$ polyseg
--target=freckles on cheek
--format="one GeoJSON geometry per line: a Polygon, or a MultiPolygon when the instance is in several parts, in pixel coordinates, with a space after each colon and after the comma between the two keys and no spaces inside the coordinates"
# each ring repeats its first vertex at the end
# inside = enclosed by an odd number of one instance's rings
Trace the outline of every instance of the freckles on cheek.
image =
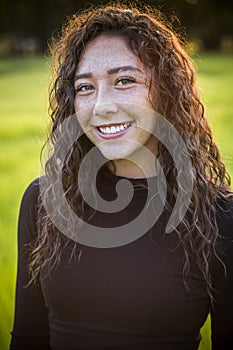
{"type": "Polygon", "coordinates": [[[76,111],[76,116],[79,124],[82,130],[86,135],[91,128],[92,130],[90,123],[91,116],[90,115],[89,111],[88,111],[84,109],[79,109],[81,110],[76,111]]]}
{"type": "Polygon", "coordinates": [[[74,101],[74,107],[76,112],[80,112],[85,111],[90,114],[90,112],[93,108],[93,101],[90,100],[92,99],[84,98],[86,99],[76,97],[74,101]]]}
{"type": "Polygon", "coordinates": [[[77,97],[77,95],[74,100],[74,107],[75,111],[78,111],[80,108],[80,102],[77,97]]]}
{"type": "Polygon", "coordinates": [[[78,105],[75,97],[73,105],[74,106],[74,110],[77,111],[78,109],[78,105]]]}

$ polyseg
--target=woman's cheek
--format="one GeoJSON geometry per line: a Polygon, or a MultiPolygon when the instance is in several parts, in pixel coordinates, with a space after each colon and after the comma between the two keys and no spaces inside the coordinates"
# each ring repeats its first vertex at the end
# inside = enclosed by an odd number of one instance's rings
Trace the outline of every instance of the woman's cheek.
{"type": "Polygon", "coordinates": [[[91,98],[87,95],[81,95],[77,93],[74,100],[74,103],[78,110],[79,109],[83,107],[81,106],[85,106],[88,102],[88,100],[91,98]]]}

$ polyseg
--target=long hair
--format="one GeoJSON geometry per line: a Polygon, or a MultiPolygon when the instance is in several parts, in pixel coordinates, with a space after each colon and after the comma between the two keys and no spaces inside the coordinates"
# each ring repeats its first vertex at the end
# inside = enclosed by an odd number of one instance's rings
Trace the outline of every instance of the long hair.
{"type": "MultiPolygon", "coordinates": [[[[46,163],[45,174],[49,182],[49,188],[41,192],[41,199],[38,214],[38,235],[31,247],[29,270],[31,274],[30,283],[36,280],[45,266],[50,271],[58,265],[61,259],[64,247],[70,242],[69,238],[59,232],[53,224],[49,216],[44,210],[42,202],[56,191],[56,178],[53,173],[58,163],[62,146],[56,144],[64,120],[74,113],[74,100],[75,96],[74,83],[75,72],[82,53],[88,43],[102,33],[111,33],[125,36],[128,40],[131,49],[139,58],[145,67],[149,67],[151,71],[151,92],[153,83],[156,82],[156,99],[157,111],[172,123],[186,144],[192,162],[194,178],[194,186],[190,205],[186,215],[176,230],[184,255],[183,275],[187,277],[190,266],[190,259],[194,259],[201,272],[209,294],[212,298],[212,278],[210,268],[210,262],[213,256],[218,256],[217,245],[219,234],[216,217],[216,203],[228,201],[232,194],[230,187],[230,178],[221,159],[219,150],[214,141],[205,114],[204,107],[200,100],[195,81],[195,71],[191,60],[183,48],[183,42],[167,23],[159,11],[149,7],[144,8],[143,12],[133,5],[127,6],[119,2],[83,11],[71,17],[63,29],[60,39],[53,48],[53,67],[55,75],[50,94],[50,107],[52,123],[52,127],[48,138],[54,147],[46,163]]],[[[62,170],[62,179],[65,192],[71,206],[80,217],[86,220],[94,213],[87,209],[83,198],[80,192],[80,187],[92,189],[92,180],[90,176],[83,177],[81,183],[77,183],[79,167],[84,157],[91,149],[93,145],[85,135],[78,139],[68,151],[62,170]]],[[[166,207],[170,209],[177,177],[176,168],[167,149],[162,143],[158,141],[158,158],[167,180],[167,196],[166,207]]],[[[68,229],[71,224],[68,217],[64,218],[68,229]]],[[[72,256],[78,244],[73,242],[72,256]]],[[[59,203],[55,203],[56,211],[60,212],[59,203]]],[[[91,175],[91,167],[86,171],[91,175]]]]}

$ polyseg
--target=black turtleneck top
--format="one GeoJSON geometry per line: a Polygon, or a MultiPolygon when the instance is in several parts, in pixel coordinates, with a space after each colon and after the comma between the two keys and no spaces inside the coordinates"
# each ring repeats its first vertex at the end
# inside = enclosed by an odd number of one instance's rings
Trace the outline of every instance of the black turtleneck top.
{"type": "MultiPolygon", "coordinates": [[[[197,350],[201,338],[200,331],[209,313],[211,313],[212,343],[212,350],[229,350],[233,348],[233,203],[217,213],[217,220],[222,238],[222,248],[221,255],[226,266],[226,276],[222,266],[217,259],[213,260],[210,267],[214,277],[215,299],[212,307],[211,305],[202,275],[192,260],[188,277],[185,285],[182,272],[184,261],[184,255],[175,232],[165,235],[165,227],[169,217],[168,212],[164,209],[158,220],[150,230],[133,242],[115,248],[97,248],[79,244],[75,253],[76,259],[70,259],[73,246],[72,240],[65,248],[61,263],[50,275],[41,276],[37,284],[24,288],[29,279],[27,271],[27,249],[25,245],[33,240],[37,233],[36,224],[39,189],[39,178],[29,185],[24,194],[21,205],[18,229],[18,264],[15,311],[15,317],[10,346],[10,350],[118,350],[197,350]]],[[[92,224],[101,227],[115,227],[131,221],[139,214],[146,202],[147,194],[146,179],[129,179],[134,187],[133,199],[127,207],[117,213],[97,212],[91,220],[92,224]]],[[[112,200],[116,197],[115,186],[120,177],[105,169],[99,178],[97,187],[104,199],[112,200]]]]}

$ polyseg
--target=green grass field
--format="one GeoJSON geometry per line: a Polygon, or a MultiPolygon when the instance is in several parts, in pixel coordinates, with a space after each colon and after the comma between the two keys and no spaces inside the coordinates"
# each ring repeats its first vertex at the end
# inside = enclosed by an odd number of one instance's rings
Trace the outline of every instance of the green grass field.
{"type": "MultiPolygon", "coordinates": [[[[13,319],[15,279],[16,275],[17,223],[18,212],[21,198],[24,190],[31,180],[39,175],[40,171],[39,157],[41,147],[45,138],[45,133],[47,121],[47,103],[48,75],[47,64],[43,58],[23,58],[19,59],[0,59],[0,126],[0,214],[0,269],[1,275],[0,310],[0,349],[4,350],[8,348],[13,319]]],[[[213,128],[215,137],[220,147],[229,172],[233,176],[233,144],[232,140],[233,128],[232,107],[233,57],[229,55],[206,54],[194,59],[198,72],[198,81],[209,119],[213,128]]],[[[203,329],[203,338],[199,350],[210,350],[209,323],[208,321],[203,329]]]]}

